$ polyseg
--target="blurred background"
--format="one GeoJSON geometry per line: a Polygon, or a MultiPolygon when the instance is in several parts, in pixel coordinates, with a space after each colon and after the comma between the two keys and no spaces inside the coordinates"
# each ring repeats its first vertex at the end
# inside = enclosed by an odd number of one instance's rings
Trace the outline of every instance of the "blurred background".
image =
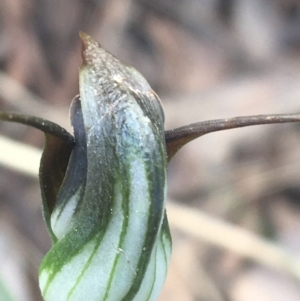
{"type": "MultiPolygon", "coordinates": [[[[90,34],[112,53],[141,72],[161,98],[165,109],[167,129],[202,120],[222,118],[244,115],[275,113],[295,113],[300,111],[300,2],[295,0],[66,0],[0,0],[0,109],[31,114],[52,120],[70,130],[68,108],[71,100],[78,92],[78,71],[81,61],[78,31],[82,30],[90,34]]],[[[169,165],[169,182],[168,205],[174,249],[167,281],[159,301],[254,301],[300,300],[300,124],[260,126],[211,134],[203,137],[183,148],[169,165]]],[[[38,285],[38,267],[43,256],[50,247],[50,241],[43,223],[36,161],[44,142],[43,134],[24,126],[0,122],[0,301],[41,301],[38,285]]]]}

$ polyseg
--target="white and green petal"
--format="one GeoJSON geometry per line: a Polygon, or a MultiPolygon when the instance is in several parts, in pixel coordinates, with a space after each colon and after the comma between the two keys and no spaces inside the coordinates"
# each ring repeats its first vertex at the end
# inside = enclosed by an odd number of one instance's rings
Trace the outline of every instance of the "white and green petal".
{"type": "Polygon", "coordinates": [[[80,96],[73,101],[71,115],[75,138],[75,146],[51,216],[51,227],[56,239],[52,248],[43,260],[40,271],[40,285],[44,299],[48,301],[75,301],[79,300],[100,301],[132,300],[139,301],[156,300],[165,280],[171,249],[171,241],[165,211],[166,187],[166,154],[164,134],[164,115],[158,98],[146,81],[136,70],[121,63],[114,57],[105,51],[87,35],[81,34],[84,48],[83,55],[84,63],[80,72],[80,96]]]}

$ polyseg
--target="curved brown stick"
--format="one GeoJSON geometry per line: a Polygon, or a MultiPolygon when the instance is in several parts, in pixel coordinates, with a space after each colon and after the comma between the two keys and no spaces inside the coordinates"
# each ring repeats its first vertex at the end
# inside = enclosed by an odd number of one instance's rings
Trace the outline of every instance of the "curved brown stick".
{"type": "Polygon", "coordinates": [[[235,117],[231,118],[206,121],[195,123],[170,130],[165,131],[165,136],[167,148],[168,160],[169,162],[174,155],[175,155],[180,148],[189,142],[195,139],[208,133],[224,130],[237,128],[255,125],[270,124],[285,123],[296,122],[300,122],[300,114],[280,114],[278,115],[261,115],[251,116],[235,117]]]}
{"type": "Polygon", "coordinates": [[[46,224],[53,241],[56,239],[52,231],[50,223],[50,215],[54,207],[56,201],[57,195],[63,181],[67,168],[71,153],[75,144],[75,140],[74,137],[56,123],[37,117],[26,115],[10,113],[7,113],[0,111],[0,120],[5,121],[14,122],[26,125],[31,126],[44,132],[45,136],[45,145],[41,160],[39,175],[43,202],[43,211],[46,224]]]}
{"type": "Polygon", "coordinates": [[[20,114],[11,113],[7,113],[2,111],[0,111],[0,120],[5,121],[18,123],[33,127],[40,130],[46,134],[49,134],[54,136],[62,140],[66,143],[71,145],[75,144],[74,137],[70,134],[63,128],[57,124],[48,120],[41,118],[33,116],[20,114]]]}

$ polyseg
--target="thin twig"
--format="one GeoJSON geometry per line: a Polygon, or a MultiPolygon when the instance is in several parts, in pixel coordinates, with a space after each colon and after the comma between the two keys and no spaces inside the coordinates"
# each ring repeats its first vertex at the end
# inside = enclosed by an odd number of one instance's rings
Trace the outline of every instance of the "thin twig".
{"type": "Polygon", "coordinates": [[[287,123],[296,122],[300,122],[300,114],[280,114],[276,115],[263,115],[247,116],[213,120],[199,122],[180,127],[172,130],[167,130],[165,133],[165,137],[167,145],[168,156],[170,160],[180,148],[189,142],[204,135],[208,133],[224,130],[256,125],[271,124],[287,123]]]}
{"type": "Polygon", "coordinates": [[[74,138],[71,134],[70,134],[63,128],[57,124],[48,120],[41,118],[33,116],[18,114],[12,113],[8,113],[0,111],[0,120],[11,122],[14,122],[26,125],[31,126],[42,131],[46,134],[50,134],[57,137],[61,139],[67,143],[71,144],[71,145],[75,143],[74,138]]]}

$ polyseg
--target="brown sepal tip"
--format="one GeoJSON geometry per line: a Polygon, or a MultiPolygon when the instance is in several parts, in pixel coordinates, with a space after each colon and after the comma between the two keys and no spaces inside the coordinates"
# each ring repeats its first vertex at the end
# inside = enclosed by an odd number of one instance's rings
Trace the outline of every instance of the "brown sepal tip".
{"type": "Polygon", "coordinates": [[[79,33],[80,40],[81,39],[82,44],[81,57],[82,55],[83,64],[87,64],[87,57],[86,52],[89,46],[90,45],[95,42],[91,36],[81,31],[79,33]]]}

